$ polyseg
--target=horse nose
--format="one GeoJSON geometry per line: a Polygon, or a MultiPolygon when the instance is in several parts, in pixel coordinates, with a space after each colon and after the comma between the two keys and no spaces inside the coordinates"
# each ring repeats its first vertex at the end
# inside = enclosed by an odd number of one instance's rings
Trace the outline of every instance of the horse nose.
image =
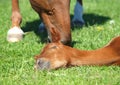
{"type": "Polygon", "coordinates": [[[62,43],[65,45],[71,46],[71,40],[67,39],[63,39],[65,40],[61,40],[61,44],[62,43]]]}
{"type": "Polygon", "coordinates": [[[50,68],[50,62],[45,60],[45,59],[40,58],[40,59],[37,60],[35,67],[35,69],[42,70],[49,70],[50,68]]]}

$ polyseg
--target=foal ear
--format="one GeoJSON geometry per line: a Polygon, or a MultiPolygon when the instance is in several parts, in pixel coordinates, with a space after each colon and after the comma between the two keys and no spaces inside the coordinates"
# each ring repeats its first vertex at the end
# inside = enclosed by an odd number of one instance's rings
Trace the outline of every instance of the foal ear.
{"type": "Polygon", "coordinates": [[[52,42],[60,42],[60,34],[57,29],[52,27],[51,29],[50,27],[51,36],[52,38],[52,42]]]}
{"type": "Polygon", "coordinates": [[[35,55],[34,58],[36,60],[41,56],[39,55],[35,55]]]}
{"type": "Polygon", "coordinates": [[[110,46],[115,49],[116,49],[120,50],[120,36],[113,38],[109,45],[110,46]]]}

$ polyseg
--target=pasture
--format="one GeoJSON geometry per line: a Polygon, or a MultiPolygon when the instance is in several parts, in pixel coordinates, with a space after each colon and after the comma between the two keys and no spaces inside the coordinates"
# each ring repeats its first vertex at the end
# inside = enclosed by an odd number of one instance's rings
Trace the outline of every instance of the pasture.
{"type": "MultiPolygon", "coordinates": [[[[32,9],[30,5],[29,0],[19,0],[20,2],[20,6],[22,17],[23,17],[21,27],[26,33],[26,34],[23,40],[19,42],[15,43],[7,43],[6,38],[7,32],[11,25],[10,16],[11,18],[11,0],[0,0],[0,85],[120,85],[120,67],[116,66],[108,66],[110,67],[104,66],[100,67],[96,66],[86,66],[67,68],[62,68],[57,70],[47,71],[34,71],[34,62],[35,64],[34,57],[35,55],[40,53],[40,52],[45,45],[47,37],[46,32],[42,33],[41,34],[38,30],[38,26],[40,22],[39,17],[36,12],[32,9]]],[[[82,28],[77,27],[75,28],[71,28],[72,36],[72,44],[74,48],[82,49],[85,50],[93,50],[102,47],[108,43],[113,37],[120,35],[120,13],[119,9],[120,9],[119,3],[120,5],[120,0],[85,0],[83,1],[84,7],[84,19],[86,23],[84,27],[82,28]]],[[[73,13],[75,2],[75,0],[71,0],[71,5],[70,14],[71,18],[73,17],[73,13]]]]}

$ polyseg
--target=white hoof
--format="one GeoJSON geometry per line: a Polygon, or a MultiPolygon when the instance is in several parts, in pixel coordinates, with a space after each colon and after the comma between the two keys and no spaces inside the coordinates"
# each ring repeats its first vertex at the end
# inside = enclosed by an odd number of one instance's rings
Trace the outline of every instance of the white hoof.
{"type": "Polygon", "coordinates": [[[23,39],[24,32],[18,27],[14,27],[10,29],[7,34],[7,41],[10,42],[17,42],[23,39]]]}

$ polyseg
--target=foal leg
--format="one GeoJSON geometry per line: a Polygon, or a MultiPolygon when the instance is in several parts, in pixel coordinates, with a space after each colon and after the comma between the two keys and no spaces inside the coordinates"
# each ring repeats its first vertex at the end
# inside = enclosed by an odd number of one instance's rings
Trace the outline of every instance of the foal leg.
{"type": "Polygon", "coordinates": [[[8,31],[7,36],[7,40],[10,42],[15,42],[20,41],[23,37],[24,32],[20,29],[20,24],[22,20],[22,19],[19,9],[19,4],[18,0],[12,0],[12,17],[11,18],[12,22],[12,26],[8,31]]]}

